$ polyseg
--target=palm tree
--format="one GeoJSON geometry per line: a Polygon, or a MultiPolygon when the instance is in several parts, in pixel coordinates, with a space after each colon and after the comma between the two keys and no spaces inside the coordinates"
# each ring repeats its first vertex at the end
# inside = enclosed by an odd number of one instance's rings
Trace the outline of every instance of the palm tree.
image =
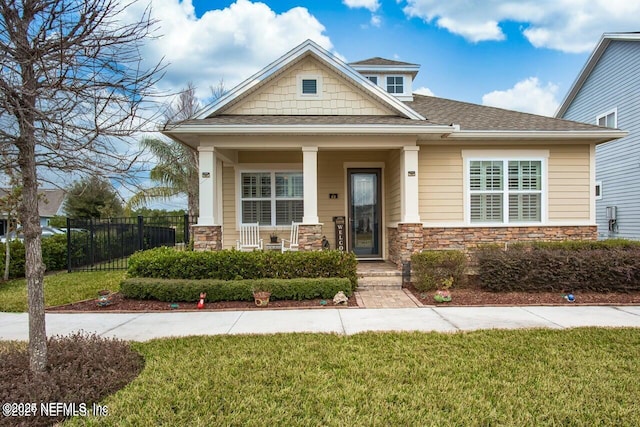
{"type": "MultiPolygon", "coordinates": [[[[157,165],[150,171],[150,179],[160,185],[153,188],[145,189],[137,193],[128,201],[127,208],[134,209],[144,205],[151,200],[162,199],[168,199],[177,195],[186,194],[188,199],[188,213],[190,217],[198,216],[199,204],[198,153],[191,148],[175,141],[152,138],[147,138],[140,141],[141,146],[156,157],[157,165]]],[[[189,82],[174,104],[169,105],[164,115],[166,124],[179,122],[193,118],[201,107],[195,93],[195,87],[193,83],[189,82]]],[[[218,84],[210,87],[211,95],[208,100],[212,102],[225,94],[224,83],[221,79],[218,84]]]]}
{"type": "Polygon", "coordinates": [[[171,140],[162,140],[154,138],[145,138],[140,141],[140,145],[154,155],[158,162],[150,171],[150,179],[159,185],[152,188],[145,189],[135,194],[127,203],[127,208],[134,209],[144,205],[151,200],[168,199],[181,194],[186,194],[188,201],[188,214],[193,217],[198,215],[199,206],[198,191],[199,186],[198,177],[198,153],[189,147],[171,140]]]}

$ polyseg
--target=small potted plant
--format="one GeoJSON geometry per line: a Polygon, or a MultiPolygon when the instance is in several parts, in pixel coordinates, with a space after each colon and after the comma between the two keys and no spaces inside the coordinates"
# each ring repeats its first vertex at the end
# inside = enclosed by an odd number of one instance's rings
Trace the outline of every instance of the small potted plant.
{"type": "Polygon", "coordinates": [[[450,302],[452,299],[451,294],[449,289],[452,287],[454,281],[453,277],[449,277],[442,280],[441,284],[436,292],[434,296],[434,300],[441,303],[444,302],[450,302]]]}
{"type": "Polygon", "coordinates": [[[278,243],[278,235],[276,230],[275,230],[270,233],[270,243],[278,243]]]}
{"type": "Polygon", "coordinates": [[[268,306],[270,298],[271,292],[269,288],[265,286],[265,284],[261,282],[257,282],[252,289],[255,305],[259,307],[264,307],[268,306]]]}

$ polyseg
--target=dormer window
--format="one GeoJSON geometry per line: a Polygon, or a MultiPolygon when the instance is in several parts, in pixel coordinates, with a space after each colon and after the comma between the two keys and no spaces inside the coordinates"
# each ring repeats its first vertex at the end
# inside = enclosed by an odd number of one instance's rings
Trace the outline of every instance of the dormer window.
{"type": "Polygon", "coordinates": [[[297,75],[297,84],[298,88],[297,92],[299,100],[300,99],[317,98],[321,98],[322,88],[322,77],[318,75],[297,75]]]}
{"type": "Polygon", "coordinates": [[[393,94],[404,94],[404,76],[387,76],[387,92],[393,94]]]}
{"type": "Polygon", "coordinates": [[[366,78],[376,85],[378,84],[378,76],[366,76],[366,78]]]}

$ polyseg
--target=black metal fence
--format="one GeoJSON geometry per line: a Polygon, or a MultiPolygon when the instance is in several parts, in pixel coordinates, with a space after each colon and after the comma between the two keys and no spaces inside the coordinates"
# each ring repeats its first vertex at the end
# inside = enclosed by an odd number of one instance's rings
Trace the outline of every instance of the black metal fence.
{"type": "Polygon", "coordinates": [[[129,256],[137,251],[163,246],[171,246],[180,249],[188,248],[190,237],[190,226],[194,223],[188,215],[182,216],[117,218],[101,219],[67,219],[67,262],[69,272],[78,271],[116,270],[127,269],[129,256]]]}

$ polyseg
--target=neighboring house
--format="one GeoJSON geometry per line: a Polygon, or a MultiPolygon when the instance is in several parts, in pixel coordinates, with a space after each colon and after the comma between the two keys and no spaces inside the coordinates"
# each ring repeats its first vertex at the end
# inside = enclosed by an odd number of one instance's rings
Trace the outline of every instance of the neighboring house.
{"type": "Polygon", "coordinates": [[[618,128],[630,132],[626,137],[600,145],[596,149],[596,180],[594,189],[596,196],[596,214],[598,233],[601,238],[614,237],[640,239],[640,33],[605,33],[602,37],[572,86],[555,116],[611,128],[618,128]]]}
{"type": "Polygon", "coordinates": [[[240,224],[259,222],[265,241],[273,230],[286,237],[292,221],[300,222],[299,243],[301,250],[320,249],[323,236],[336,248],[336,221],[346,220],[346,248],[362,259],[387,259],[400,264],[422,248],[468,248],[481,243],[531,240],[596,239],[595,202],[591,189],[594,179],[595,145],[623,136],[624,132],[585,124],[426,96],[411,94],[411,83],[418,70],[418,65],[375,58],[350,64],[344,63],[313,42],[307,40],[200,112],[197,118],[169,126],[163,133],[199,151],[200,185],[200,216],[193,232],[196,250],[234,248],[240,224]]]}
{"type": "MultiPolygon", "coordinates": [[[[48,226],[51,217],[64,214],[63,209],[64,201],[66,197],[66,193],[64,190],[56,189],[41,189],[37,192],[40,196],[38,203],[39,203],[40,226],[48,226]]],[[[0,212],[0,235],[5,235],[7,230],[7,217],[6,212],[0,212]]],[[[0,188],[0,198],[5,196],[9,190],[5,188],[0,188]]]]}

